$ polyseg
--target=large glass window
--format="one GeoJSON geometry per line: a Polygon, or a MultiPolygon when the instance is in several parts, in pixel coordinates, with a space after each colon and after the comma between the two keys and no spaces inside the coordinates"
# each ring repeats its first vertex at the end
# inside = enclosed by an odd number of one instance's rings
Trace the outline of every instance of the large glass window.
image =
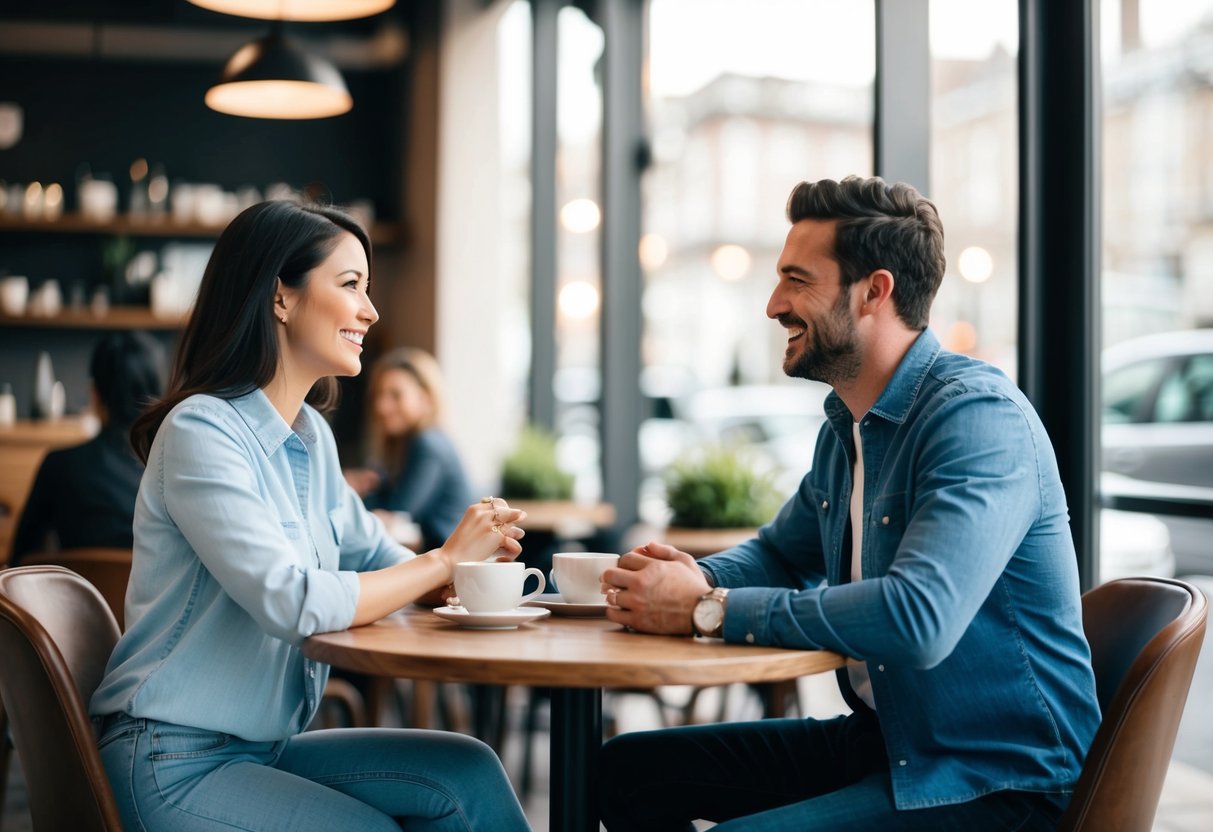
{"type": "MultiPolygon", "coordinates": [[[[1213,0],[1104,0],[1101,7],[1103,104],[1102,184],[1103,404],[1102,444],[1105,487],[1166,492],[1169,485],[1213,488],[1213,377],[1213,175],[1213,158],[1208,139],[1213,110],[1213,78],[1207,69],[1213,35],[1213,0]]],[[[1135,574],[1179,574],[1212,591],[1213,551],[1208,547],[1213,521],[1169,516],[1124,515],[1134,522],[1109,535],[1106,510],[1100,571],[1103,578],[1116,574],[1118,563],[1109,556],[1117,551],[1135,574]]],[[[1176,742],[1175,759],[1213,775],[1207,700],[1199,698],[1199,675],[1176,742]]],[[[1200,775],[1193,770],[1186,776],[1196,784],[1200,775]]]]}
{"type": "Polygon", "coordinates": [[[931,323],[948,349],[978,356],[1015,375],[1017,328],[1017,292],[1016,228],[1018,204],[1017,79],[1018,20],[1016,0],[992,0],[978,4],[962,0],[932,0],[930,4],[931,79],[932,83],[930,196],[939,208],[945,231],[947,271],[933,310],[931,323]]]}
{"type": "Polygon", "coordinates": [[[787,228],[784,210],[790,189],[799,181],[872,174],[872,88],[874,73],[874,12],[872,3],[847,0],[651,0],[649,24],[648,105],[653,162],[643,181],[644,222],[640,253],[645,285],[643,298],[642,387],[652,417],[641,426],[642,518],[659,526],[667,520],[659,475],[680,453],[701,442],[749,439],[762,463],[785,471],[784,488],[792,487],[809,465],[821,397],[805,390],[806,381],[773,393],[768,387],[787,384],[781,368],[786,335],[764,313],[787,228]]]}

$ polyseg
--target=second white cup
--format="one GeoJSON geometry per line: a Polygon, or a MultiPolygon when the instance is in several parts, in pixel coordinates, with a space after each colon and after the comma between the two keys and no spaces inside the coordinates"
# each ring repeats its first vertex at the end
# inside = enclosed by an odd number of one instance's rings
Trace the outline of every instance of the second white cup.
{"type": "Polygon", "coordinates": [[[579,604],[606,604],[606,599],[601,590],[601,576],[604,570],[618,565],[619,554],[587,552],[554,553],[551,575],[553,581],[558,587],[564,601],[579,604]]]}
{"type": "Polygon", "coordinates": [[[456,564],[454,568],[455,591],[462,606],[472,613],[499,613],[513,610],[543,591],[545,584],[543,573],[537,568],[528,568],[520,561],[506,562],[467,562],[456,564]],[[527,575],[534,575],[538,580],[538,589],[524,595],[523,590],[527,575]]]}

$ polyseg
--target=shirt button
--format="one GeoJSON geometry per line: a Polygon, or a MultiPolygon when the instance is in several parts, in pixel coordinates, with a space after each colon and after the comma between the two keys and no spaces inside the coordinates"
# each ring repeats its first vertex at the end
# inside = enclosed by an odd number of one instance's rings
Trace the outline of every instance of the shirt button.
{"type": "Polygon", "coordinates": [[[745,641],[750,644],[754,644],[755,640],[753,633],[747,633],[745,637],[745,641]]]}
{"type": "Polygon", "coordinates": [[[878,667],[878,671],[883,672],[884,672],[885,668],[883,664],[879,664],[878,667]]]}
{"type": "Polygon", "coordinates": [[[829,504],[828,500],[823,500],[821,506],[823,510],[828,509],[829,504]]]}
{"type": "Polygon", "coordinates": [[[907,765],[907,761],[903,759],[899,761],[899,766],[903,767],[907,765]]]}
{"type": "Polygon", "coordinates": [[[884,525],[888,525],[890,522],[890,518],[887,514],[881,518],[881,523],[884,525]]]}

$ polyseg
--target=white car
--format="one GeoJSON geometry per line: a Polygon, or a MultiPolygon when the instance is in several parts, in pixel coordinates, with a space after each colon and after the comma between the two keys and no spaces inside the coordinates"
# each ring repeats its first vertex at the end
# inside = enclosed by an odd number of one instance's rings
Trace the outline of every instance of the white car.
{"type": "MultiPolygon", "coordinates": [[[[1130,340],[1107,348],[1103,354],[1103,471],[1129,478],[1167,484],[1213,488],[1213,329],[1161,333],[1130,340]]],[[[1193,518],[1163,517],[1170,531],[1178,573],[1213,574],[1213,551],[1207,543],[1213,531],[1213,521],[1193,518]]]]}

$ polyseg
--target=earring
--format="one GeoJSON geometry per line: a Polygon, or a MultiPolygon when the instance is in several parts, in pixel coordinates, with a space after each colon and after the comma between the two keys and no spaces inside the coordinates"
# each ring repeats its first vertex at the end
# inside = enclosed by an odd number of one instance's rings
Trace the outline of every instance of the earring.
{"type": "Polygon", "coordinates": [[[282,316],[278,316],[278,320],[283,324],[285,325],[287,323],[287,319],[285,315],[280,315],[282,316]]]}

